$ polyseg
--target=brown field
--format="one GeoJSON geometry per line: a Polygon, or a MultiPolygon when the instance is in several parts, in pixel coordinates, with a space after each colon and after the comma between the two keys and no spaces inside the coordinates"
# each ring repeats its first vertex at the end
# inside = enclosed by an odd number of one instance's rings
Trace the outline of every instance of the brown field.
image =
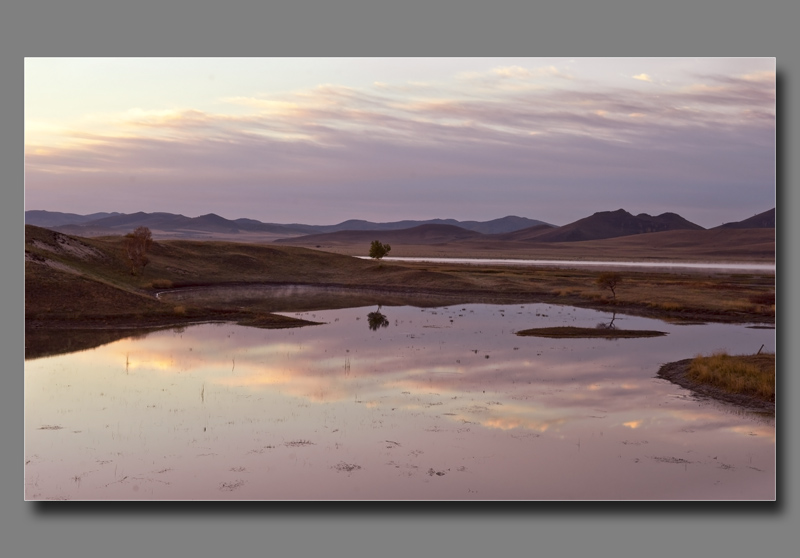
{"type": "MultiPolygon", "coordinates": [[[[148,256],[150,261],[141,274],[132,277],[122,251],[122,237],[85,238],[73,237],[26,225],[26,328],[81,327],[129,328],[179,324],[206,320],[229,320],[266,327],[283,327],[306,324],[270,313],[294,309],[251,301],[238,305],[234,296],[206,293],[172,304],[156,299],[155,292],[205,286],[240,288],[247,285],[278,284],[324,285],[351,289],[353,301],[374,300],[390,304],[408,304],[411,297],[424,296],[426,305],[460,302],[544,302],[595,308],[677,320],[775,323],[775,277],[770,274],[624,272],[615,298],[594,283],[598,272],[589,270],[420,263],[377,262],[304,247],[211,241],[164,240],[155,242],[148,256]]],[[[342,304],[341,296],[327,300],[322,294],[300,309],[336,307],[342,304]]],[[[392,256],[407,250],[419,256],[413,246],[392,246],[392,256]]],[[[473,256],[448,246],[430,249],[449,250],[449,255],[473,256]]],[[[647,235],[677,242],[673,232],[647,235]]],[[[633,243],[631,239],[613,239],[597,243],[633,243]]],[[[559,243],[564,256],[569,246],[591,243],[559,243]]],[[[632,257],[641,247],[624,252],[632,257]]],[[[343,251],[357,252],[352,245],[343,251]]]]}
{"type": "Polygon", "coordinates": [[[775,229],[714,229],[710,230],[682,230],[643,234],[599,240],[572,242],[547,242],[476,239],[429,242],[419,236],[399,235],[400,231],[359,232],[351,235],[322,235],[309,239],[302,237],[280,241],[280,245],[302,246],[346,255],[367,256],[370,242],[376,239],[392,245],[390,256],[403,257],[441,257],[582,260],[616,260],[707,262],[746,262],[773,263],[775,259],[775,229]],[[396,237],[402,237],[401,244],[396,237]]]}

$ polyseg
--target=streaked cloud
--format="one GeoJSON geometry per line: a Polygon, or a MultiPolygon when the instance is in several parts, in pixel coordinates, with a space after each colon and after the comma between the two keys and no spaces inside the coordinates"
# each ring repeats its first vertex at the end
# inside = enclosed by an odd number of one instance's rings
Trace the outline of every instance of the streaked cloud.
{"type": "MultiPolygon", "coordinates": [[[[83,188],[120,188],[116,175],[145,174],[168,196],[182,197],[188,189],[204,192],[216,203],[212,188],[236,183],[241,195],[275,199],[275,188],[293,188],[280,197],[317,195],[332,187],[342,199],[402,201],[395,189],[405,183],[405,194],[426,192],[423,199],[407,198],[403,214],[410,218],[430,217],[413,212],[411,207],[441,202],[480,184],[492,184],[495,200],[509,199],[508,206],[482,218],[493,218],[566,187],[570,192],[599,189],[585,196],[587,203],[621,196],[644,203],[648,189],[671,188],[681,202],[651,211],[681,210],[675,205],[699,206],[683,196],[704,188],[718,192],[747,183],[771,190],[773,182],[775,114],[775,73],[763,70],[734,75],[688,73],[673,85],[660,82],[657,94],[619,81],[604,83],[551,65],[512,65],[442,77],[438,82],[408,80],[371,82],[360,86],[330,83],[280,93],[221,97],[212,108],[129,109],[120,113],[95,115],[77,128],[32,121],[26,130],[26,187],[28,200],[52,199],[59,189],[43,176],[58,176],[64,186],[82,181],[83,188]],[[602,192],[604,184],[626,184],[617,196],[602,192]],[[96,186],[84,183],[87,172],[99,178],[96,186]],[[698,175],[700,160],[707,169],[698,175]]],[[[370,217],[342,203],[338,215],[370,217]]],[[[230,210],[227,214],[275,220],[275,216],[230,210]]],[[[435,215],[467,218],[475,215],[449,215],[442,204],[435,215]]],[[[633,79],[654,83],[649,74],[640,73],[633,79]]],[[[605,207],[582,210],[575,219],[605,207]]]]}

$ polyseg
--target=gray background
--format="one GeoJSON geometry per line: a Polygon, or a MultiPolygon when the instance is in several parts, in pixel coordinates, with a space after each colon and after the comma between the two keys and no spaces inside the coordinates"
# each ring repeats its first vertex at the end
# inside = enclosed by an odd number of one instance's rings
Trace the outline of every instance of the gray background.
{"type": "Polygon", "coordinates": [[[796,338],[797,300],[787,287],[797,280],[797,262],[788,246],[798,235],[790,216],[797,207],[795,162],[786,160],[797,151],[796,81],[800,65],[795,27],[800,18],[800,3],[781,0],[763,2],[675,0],[644,8],[639,1],[594,2],[561,0],[557,6],[536,6],[530,2],[398,2],[379,7],[368,1],[309,2],[297,0],[286,6],[228,0],[216,7],[198,2],[137,1],[113,8],[101,1],[27,2],[3,9],[0,21],[0,178],[2,223],[0,397],[0,554],[16,557],[173,556],[542,556],[787,556],[798,539],[797,443],[798,412],[790,404],[798,399],[798,381],[790,376],[797,363],[797,349],[785,340],[796,338]],[[778,69],[778,276],[779,288],[778,503],[492,503],[488,504],[414,503],[139,504],[73,503],[31,503],[23,501],[24,279],[23,253],[24,193],[24,56],[131,56],[159,56],[775,56],[778,69]]]}

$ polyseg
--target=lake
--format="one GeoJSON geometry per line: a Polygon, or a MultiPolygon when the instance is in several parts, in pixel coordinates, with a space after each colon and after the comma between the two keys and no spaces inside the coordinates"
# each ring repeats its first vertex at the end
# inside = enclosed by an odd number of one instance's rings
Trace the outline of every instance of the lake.
{"type": "Polygon", "coordinates": [[[124,339],[91,350],[25,361],[25,499],[34,500],[765,500],[775,499],[775,418],[694,396],[690,392],[655,376],[661,364],[723,349],[733,354],[775,350],[774,330],[726,324],[678,325],[649,319],[546,304],[459,304],[446,307],[382,306],[374,306],[287,314],[324,324],[283,330],[265,330],[226,324],[201,324],[124,339]],[[591,327],[612,322],[621,329],[653,329],[669,333],[663,337],[636,339],[546,339],[515,336],[514,331],[534,327],[566,325],[591,327]]]}
{"type": "MultiPolygon", "coordinates": [[[[509,259],[464,258],[408,257],[386,257],[382,260],[401,262],[422,262],[456,264],[487,265],[527,266],[536,267],[559,267],[577,269],[603,269],[667,271],[673,270],[713,273],[751,272],[768,273],[775,273],[776,265],[767,263],[709,262],[648,261],[608,261],[574,260],[509,259]]],[[[366,256],[357,256],[361,259],[371,259],[366,256]]]]}

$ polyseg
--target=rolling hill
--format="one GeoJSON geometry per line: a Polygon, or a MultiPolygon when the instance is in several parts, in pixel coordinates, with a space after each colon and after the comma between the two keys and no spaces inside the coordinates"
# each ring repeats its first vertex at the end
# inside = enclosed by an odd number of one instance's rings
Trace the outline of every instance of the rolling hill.
{"type": "MultiPolygon", "coordinates": [[[[613,258],[618,257],[645,258],[713,258],[774,260],[775,208],[747,219],[707,230],[674,213],[632,215],[623,209],[600,212],[560,227],[529,219],[510,216],[485,222],[445,220],[417,221],[400,221],[385,223],[353,220],[329,226],[271,224],[249,219],[228,220],[214,213],[192,218],[169,213],[101,214],[98,219],[87,220],[89,216],[77,216],[82,223],[50,227],[61,232],[84,237],[117,236],[131,231],[138,226],[149,226],[157,239],[179,238],[293,245],[355,255],[365,255],[370,242],[376,240],[393,245],[392,256],[502,257],[542,257],[563,259],[593,257],[613,258]]],[[[28,211],[25,221],[63,222],[75,218],[74,214],[28,211]]]]}
{"type": "Polygon", "coordinates": [[[587,241],[674,230],[706,230],[674,213],[665,213],[655,217],[647,214],[633,215],[622,209],[616,211],[598,212],[591,216],[560,227],[540,223],[520,230],[498,234],[483,234],[450,225],[427,225],[394,231],[356,230],[299,237],[280,241],[305,245],[313,243],[363,243],[376,239],[376,235],[379,231],[381,242],[413,244],[428,244],[481,239],[494,242],[520,242],[557,243],[587,241]]]}
{"type": "Polygon", "coordinates": [[[728,229],[766,228],[775,228],[776,209],[773,208],[742,221],[727,223],[715,228],[728,229]]]}
{"type": "Polygon", "coordinates": [[[86,215],[82,215],[71,213],[53,212],[41,210],[30,210],[25,212],[25,220],[26,224],[31,224],[42,227],[49,228],[65,225],[85,223],[112,216],[121,215],[118,213],[107,213],[103,212],[86,215]]]}
{"type": "Polygon", "coordinates": [[[459,221],[452,219],[409,220],[381,223],[362,220],[348,220],[335,225],[279,224],[262,222],[257,220],[244,218],[229,220],[213,213],[192,218],[177,214],[158,212],[152,213],[138,212],[130,214],[114,213],[98,213],[84,216],[70,213],[31,210],[25,212],[26,224],[56,229],[61,232],[83,236],[99,236],[126,233],[139,226],[144,226],[161,233],[185,233],[180,236],[200,236],[195,233],[224,234],[255,233],[270,233],[289,237],[301,235],[329,233],[343,231],[384,231],[408,229],[423,225],[449,225],[485,234],[502,234],[545,223],[541,221],[515,216],[508,216],[488,221],[459,221]]]}
{"type": "Polygon", "coordinates": [[[478,232],[468,230],[454,225],[426,224],[405,229],[380,231],[372,230],[348,230],[322,234],[310,235],[294,238],[280,239],[275,241],[284,244],[294,244],[311,245],[318,242],[351,244],[356,243],[367,243],[376,240],[379,235],[381,241],[387,243],[424,245],[446,243],[481,238],[485,236],[478,232]]]}
{"type": "Polygon", "coordinates": [[[647,233],[660,232],[672,230],[703,230],[703,227],[690,222],[675,213],[665,213],[654,217],[643,213],[635,216],[622,209],[614,211],[598,212],[592,215],[535,237],[536,242],[570,242],[605,239],[647,233]]]}

